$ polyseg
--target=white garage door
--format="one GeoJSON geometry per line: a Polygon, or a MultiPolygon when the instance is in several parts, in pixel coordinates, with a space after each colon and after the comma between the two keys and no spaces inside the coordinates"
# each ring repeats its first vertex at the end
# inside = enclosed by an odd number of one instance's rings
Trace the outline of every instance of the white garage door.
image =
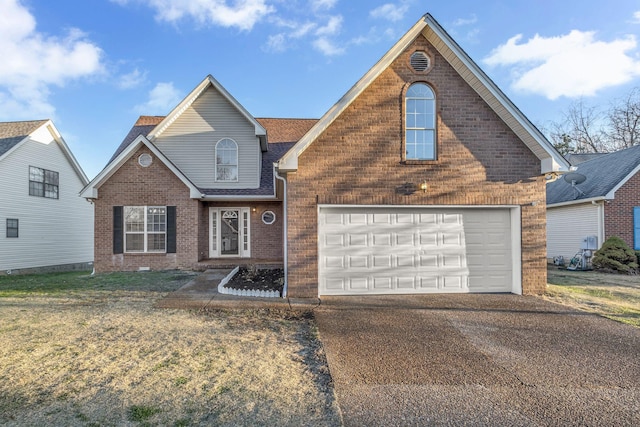
{"type": "Polygon", "coordinates": [[[510,209],[461,209],[382,207],[323,207],[319,211],[319,295],[396,294],[463,292],[513,292],[511,218],[510,209]]]}

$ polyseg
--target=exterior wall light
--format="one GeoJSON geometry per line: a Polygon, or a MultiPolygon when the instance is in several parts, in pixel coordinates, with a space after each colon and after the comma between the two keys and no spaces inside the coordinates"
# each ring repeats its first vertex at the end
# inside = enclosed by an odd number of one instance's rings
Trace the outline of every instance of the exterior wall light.
{"type": "Polygon", "coordinates": [[[427,182],[426,180],[422,182],[419,186],[420,190],[423,190],[421,191],[426,192],[428,187],[427,182]]]}

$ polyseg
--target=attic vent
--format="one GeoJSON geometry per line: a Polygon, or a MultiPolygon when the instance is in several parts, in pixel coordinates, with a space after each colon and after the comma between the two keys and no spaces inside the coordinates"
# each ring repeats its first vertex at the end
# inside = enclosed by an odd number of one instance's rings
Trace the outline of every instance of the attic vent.
{"type": "Polygon", "coordinates": [[[428,55],[423,51],[416,51],[411,55],[410,60],[410,64],[413,69],[418,72],[422,72],[428,69],[430,65],[430,59],[428,55]]]}
{"type": "Polygon", "coordinates": [[[151,165],[153,160],[151,156],[147,153],[144,153],[139,156],[138,161],[139,165],[143,167],[147,167],[151,165]]]}

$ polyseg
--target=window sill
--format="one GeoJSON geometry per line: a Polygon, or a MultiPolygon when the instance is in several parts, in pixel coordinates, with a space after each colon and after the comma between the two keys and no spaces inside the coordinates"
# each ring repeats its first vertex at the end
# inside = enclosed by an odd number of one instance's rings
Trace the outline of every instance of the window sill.
{"type": "Polygon", "coordinates": [[[400,162],[400,163],[404,165],[417,165],[434,164],[438,162],[438,160],[436,159],[426,159],[422,160],[414,159],[405,159],[400,162]]]}

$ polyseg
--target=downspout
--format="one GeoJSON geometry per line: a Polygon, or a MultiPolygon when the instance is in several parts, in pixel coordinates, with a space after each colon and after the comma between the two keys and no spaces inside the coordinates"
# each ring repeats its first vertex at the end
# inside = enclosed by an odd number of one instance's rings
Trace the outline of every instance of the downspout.
{"type": "MultiPolygon", "coordinates": [[[[274,177],[282,181],[283,183],[283,218],[284,224],[283,228],[284,258],[284,271],[283,298],[287,297],[288,291],[288,237],[287,204],[287,183],[285,178],[279,175],[276,167],[277,163],[273,163],[274,173],[274,177]]],[[[277,187],[274,191],[277,192],[277,187]]]]}

